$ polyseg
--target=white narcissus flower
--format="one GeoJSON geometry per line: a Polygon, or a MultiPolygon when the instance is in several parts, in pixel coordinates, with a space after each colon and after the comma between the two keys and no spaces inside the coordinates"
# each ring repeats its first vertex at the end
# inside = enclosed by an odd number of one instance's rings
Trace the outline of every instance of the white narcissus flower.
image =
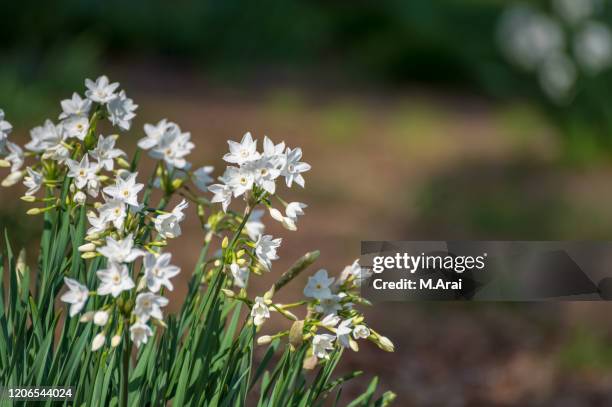
{"type": "Polygon", "coordinates": [[[300,216],[304,215],[304,213],[303,209],[307,208],[307,205],[303,203],[297,202],[290,202],[285,209],[286,216],[295,220],[297,220],[298,216],[300,216]]]}
{"type": "Polygon", "coordinates": [[[5,115],[4,111],[0,108],[0,154],[4,153],[4,148],[6,144],[9,135],[12,129],[12,125],[7,121],[5,119],[5,115]]]}
{"type": "Polygon", "coordinates": [[[227,168],[222,178],[224,179],[227,185],[231,188],[234,198],[242,195],[253,188],[254,180],[254,174],[245,167],[227,167],[227,168]]]}
{"type": "Polygon", "coordinates": [[[370,331],[368,327],[364,325],[358,325],[354,327],[353,331],[353,335],[354,339],[367,339],[370,335],[370,331]]]}
{"type": "Polygon", "coordinates": [[[60,114],[59,119],[62,120],[72,116],[82,117],[84,116],[88,116],[91,107],[92,101],[86,98],[84,100],[79,94],[74,92],[71,99],[65,99],[60,102],[63,112],[60,114]]]}
{"type": "Polygon", "coordinates": [[[60,125],[56,126],[52,121],[47,119],[43,125],[35,127],[29,131],[31,139],[25,146],[26,149],[35,152],[42,152],[46,149],[63,141],[63,127],[60,125]]]}
{"type": "Polygon", "coordinates": [[[285,143],[283,142],[275,145],[267,136],[264,136],[263,144],[264,148],[263,156],[269,160],[273,164],[275,168],[281,168],[284,164],[286,157],[284,153],[285,149],[285,143]]]}
{"type": "Polygon", "coordinates": [[[93,316],[93,323],[99,326],[103,326],[106,325],[109,319],[109,313],[106,311],[96,311],[93,316]]]}
{"type": "Polygon", "coordinates": [[[358,287],[362,285],[364,281],[372,276],[372,271],[365,268],[361,267],[359,263],[359,259],[356,259],[352,264],[345,267],[341,273],[338,283],[341,284],[345,282],[348,278],[352,276],[354,285],[358,287]]]}
{"type": "Polygon", "coordinates": [[[98,270],[96,273],[101,282],[97,290],[97,295],[106,295],[110,294],[115,298],[120,295],[122,291],[129,290],[135,287],[133,280],[130,278],[127,266],[123,264],[118,264],[110,261],[106,269],[98,270]]]}
{"type": "Polygon", "coordinates": [[[307,284],[303,292],[306,297],[314,298],[319,300],[328,299],[332,297],[331,287],[334,281],[334,277],[328,277],[328,273],[326,269],[321,269],[312,276],[308,278],[307,284]]]}
{"type": "Polygon", "coordinates": [[[67,138],[71,138],[73,137],[83,141],[85,138],[89,129],[89,121],[87,117],[73,116],[64,120],[62,123],[67,138]]]}
{"type": "Polygon", "coordinates": [[[150,156],[156,159],[163,160],[172,168],[187,169],[192,165],[187,162],[185,158],[191,151],[194,147],[194,145],[190,140],[191,134],[188,132],[183,133],[177,125],[173,125],[175,126],[169,127],[170,131],[166,131],[156,145],[150,152],[150,156]]]}
{"type": "Polygon", "coordinates": [[[245,288],[246,286],[247,280],[249,273],[248,267],[241,267],[235,262],[230,265],[230,270],[232,274],[234,281],[234,285],[240,288],[245,288]]]}
{"type": "Polygon", "coordinates": [[[264,211],[265,210],[257,209],[252,211],[248,221],[246,223],[244,229],[249,237],[253,241],[257,241],[259,237],[263,233],[265,229],[265,225],[261,221],[264,211]]]}
{"type": "Polygon", "coordinates": [[[165,238],[175,238],[180,236],[181,234],[180,222],[185,218],[183,211],[187,208],[188,204],[184,199],[169,213],[165,213],[157,216],[154,221],[155,227],[159,234],[165,238]]]}
{"type": "Polygon", "coordinates": [[[228,185],[222,184],[214,184],[210,186],[209,185],[208,190],[214,194],[213,198],[211,200],[212,203],[221,203],[224,212],[226,212],[229,205],[230,205],[232,197],[232,189],[228,185]]]}
{"type": "Polygon", "coordinates": [[[285,228],[291,231],[296,231],[297,229],[294,219],[284,216],[278,209],[270,207],[269,212],[272,218],[280,222],[283,226],[285,228]]]}
{"type": "Polygon", "coordinates": [[[131,263],[137,258],[142,256],[146,253],[144,251],[134,247],[134,241],[131,233],[123,239],[117,240],[110,236],[106,237],[106,245],[98,249],[98,252],[107,258],[110,262],[119,263],[131,263]]]}
{"type": "Polygon", "coordinates": [[[164,318],[160,307],[165,307],[168,303],[168,299],[164,297],[151,293],[141,293],[136,297],[134,313],[140,321],[144,322],[148,321],[150,317],[154,318],[161,321],[164,318]]]}
{"type": "Polygon", "coordinates": [[[253,317],[253,321],[255,326],[261,326],[270,316],[269,308],[268,308],[263,297],[256,297],[253,304],[250,315],[253,317]]]}
{"type": "Polygon", "coordinates": [[[85,193],[79,190],[74,194],[73,199],[75,203],[81,205],[85,204],[87,197],[85,193]]]}
{"type": "Polygon", "coordinates": [[[224,155],[223,159],[227,162],[240,165],[252,161],[259,159],[260,155],[256,150],[257,148],[257,141],[252,139],[251,133],[247,131],[244,135],[240,143],[234,141],[228,140],[228,143],[230,152],[224,155]]]}
{"type": "Polygon", "coordinates": [[[7,140],[6,145],[7,149],[8,147],[9,154],[4,158],[11,163],[11,172],[15,172],[21,169],[24,163],[24,155],[23,151],[20,146],[7,140]]]}
{"type": "Polygon", "coordinates": [[[193,176],[192,177],[193,181],[197,188],[204,192],[208,191],[208,186],[214,179],[210,176],[214,170],[214,166],[205,166],[200,168],[193,172],[193,176]]]}
{"type": "Polygon", "coordinates": [[[340,302],[345,295],[343,292],[337,295],[333,294],[327,298],[323,298],[319,299],[319,303],[315,305],[315,311],[323,314],[324,315],[330,315],[337,314],[338,311],[342,310],[343,306],[340,302]]]}
{"type": "Polygon", "coordinates": [[[108,225],[109,220],[102,215],[98,216],[93,211],[89,211],[87,214],[88,221],[91,226],[88,230],[87,233],[88,236],[100,233],[105,231],[108,225]]]}
{"type": "Polygon", "coordinates": [[[84,154],[84,155],[80,162],[74,160],[68,159],[66,163],[69,169],[67,176],[74,179],[75,185],[78,189],[81,189],[87,185],[92,182],[96,182],[97,178],[96,174],[98,170],[98,166],[95,164],[90,164],[88,154],[84,154]]]}
{"type": "Polygon", "coordinates": [[[272,235],[260,235],[255,244],[255,253],[257,257],[259,262],[267,270],[265,271],[270,271],[272,266],[272,261],[279,258],[276,252],[277,248],[281,246],[282,238],[273,239],[272,235]]]}
{"type": "Polygon", "coordinates": [[[141,322],[137,322],[130,327],[130,338],[135,345],[139,347],[144,343],[145,345],[148,341],[148,339],[153,333],[151,329],[147,324],[141,322]]]}
{"type": "Polygon", "coordinates": [[[343,347],[348,348],[350,345],[350,336],[352,332],[352,327],[351,329],[352,321],[352,317],[351,319],[343,320],[338,326],[336,330],[336,336],[338,341],[343,347]]]}
{"type": "Polygon", "coordinates": [[[39,147],[41,147],[43,152],[42,159],[50,159],[58,162],[59,163],[63,163],[70,158],[70,153],[65,145],[65,141],[67,134],[61,122],[55,126],[52,122],[47,122],[44,127],[41,134],[43,137],[40,141],[39,147]]]}
{"type": "Polygon", "coordinates": [[[95,352],[96,351],[100,349],[104,344],[106,339],[106,336],[102,333],[98,333],[94,338],[92,342],[92,345],[91,350],[95,352]]]}
{"type": "Polygon", "coordinates": [[[275,180],[280,174],[280,170],[275,165],[272,160],[264,157],[255,161],[245,164],[244,168],[248,169],[252,173],[255,184],[271,194],[275,194],[276,186],[275,180]]]}
{"type": "Polygon", "coordinates": [[[133,112],[138,108],[138,105],[134,104],[132,99],[128,98],[122,89],[117,96],[110,100],[107,106],[107,110],[109,114],[109,119],[113,125],[117,126],[121,129],[126,131],[130,129],[132,120],[137,115],[133,112]]]}
{"type": "Polygon", "coordinates": [[[326,327],[331,328],[335,327],[340,321],[340,317],[334,314],[330,314],[326,316],[321,320],[321,324],[326,327]]]}
{"type": "Polygon", "coordinates": [[[285,178],[287,187],[291,187],[293,182],[294,182],[304,188],[305,183],[304,179],[301,173],[308,171],[312,168],[309,164],[299,161],[302,156],[302,150],[298,148],[293,149],[287,148],[285,165],[284,166],[281,173],[285,178]]]}
{"type": "Polygon", "coordinates": [[[69,291],[63,294],[60,298],[61,301],[71,304],[69,314],[71,317],[75,315],[81,311],[85,305],[87,301],[89,294],[88,288],[84,285],[73,279],[64,276],[64,281],[69,290],[69,291]]]}
{"type": "Polygon", "coordinates": [[[320,359],[329,359],[329,354],[328,356],[329,351],[333,350],[333,342],[336,338],[334,336],[327,334],[319,334],[315,335],[312,341],[313,354],[320,359]]]}
{"type": "Polygon", "coordinates": [[[106,104],[116,96],[115,91],[119,87],[119,83],[109,83],[108,76],[103,75],[98,77],[95,82],[89,79],[85,79],[85,85],[88,89],[85,93],[86,97],[92,101],[102,104],[106,104]]]}
{"type": "Polygon", "coordinates": [[[120,149],[114,148],[116,140],[116,137],[112,136],[105,137],[100,135],[98,139],[97,146],[90,153],[93,158],[98,161],[98,165],[102,167],[108,171],[112,171],[114,168],[114,159],[115,159],[126,154],[120,149]]]}
{"type": "Polygon", "coordinates": [[[127,210],[126,206],[123,201],[119,200],[110,200],[101,206],[99,210],[100,214],[100,218],[104,220],[105,223],[112,222],[116,229],[121,229],[123,226],[123,224],[127,215],[127,210]]]}
{"type": "Polygon", "coordinates": [[[122,201],[131,206],[137,207],[139,206],[137,194],[144,188],[144,184],[136,183],[136,178],[138,173],[129,173],[125,178],[117,177],[115,185],[106,187],[103,189],[104,193],[117,200],[122,201]]]}
{"type": "Polygon", "coordinates": [[[144,124],[144,131],[147,137],[141,138],[138,142],[138,147],[144,150],[148,150],[158,145],[165,133],[177,131],[178,125],[174,124],[176,123],[169,122],[164,118],[155,125],[149,124],[144,124]]]}
{"type": "Polygon", "coordinates": [[[157,292],[161,289],[162,285],[171,291],[173,290],[173,285],[169,280],[180,273],[180,268],[170,264],[171,257],[171,253],[165,253],[158,256],[148,253],[144,258],[143,264],[145,269],[145,277],[147,288],[153,292],[157,292]]]}
{"type": "Polygon", "coordinates": [[[33,170],[31,167],[27,167],[26,170],[28,175],[24,179],[24,186],[28,189],[25,194],[27,196],[33,195],[41,188],[44,178],[42,174],[33,170]]]}

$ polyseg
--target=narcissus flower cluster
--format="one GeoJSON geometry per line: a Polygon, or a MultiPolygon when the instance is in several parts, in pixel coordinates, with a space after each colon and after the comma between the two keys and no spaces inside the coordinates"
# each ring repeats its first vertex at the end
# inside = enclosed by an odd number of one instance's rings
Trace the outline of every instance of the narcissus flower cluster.
{"type": "Polygon", "coordinates": [[[215,183],[212,166],[193,167],[188,157],[195,147],[190,134],[171,121],[163,119],[154,124],[145,124],[138,142],[138,150],[131,158],[119,147],[120,133],[131,130],[138,106],[117,84],[102,76],[94,80],[86,79],[84,95],[77,93],[62,101],[58,122],[47,120],[30,131],[30,140],[23,148],[9,140],[12,128],[0,109],[0,164],[10,170],[1,185],[10,186],[22,181],[26,188],[22,200],[36,205],[27,212],[31,215],[46,214],[55,208],[63,208],[75,225],[83,225],[84,236],[78,247],[79,257],[70,260],[85,262],[89,275],[72,275],[70,266],[63,270],[65,287],[59,299],[69,305],[68,315],[96,327],[91,349],[95,351],[109,345],[113,348],[125,343],[140,347],[165,328],[164,313],[169,303],[167,292],[175,288],[173,280],[181,271],[172,261],[172,254],[164,250],[169,240],[180,238],[189,208],[195,208],[204,233],[204,256],[213,239],[218,239],[221,249],[199,263],[193,277],[197,285],[221,284],[222,300],[243,302],[249,307],[248,324],[259,331],[274,312],[292,321],[291,330],[259,337],[259,344],[287,336],[292,347],[308,342],[310,361],[327,360],[332,351],[344,348],[358,350],[357,341],[367,339],[388,351],[394,350],[392,343],[369,326],[356,306],[367,303],[359,294],[359,287],[371,275],[355,261],[335,278],[322,269],[310,277],[303,291],[305,298],[291,305],[273,302],[274,294],[315,260],[312,254],[306,255],[297,266],[278,276],[277,282],[265,293],[249,296],[249,281],[253,276],[272,271],[283,239],[265,233],[263,218],[267,214],[289,231],[297,231],[299,219],[305,215],[306,203],[285,201],[278,192],[283,187],[305,186],[304,174],[312,168],[302,158],[302,150],[264,137],[259,151],[257,141],[248,131],[239,141],[228,141],[229,151],[222,157],[228,165],[215,183]],[[142,151],[155,161],[154,174],[143,180],[138,169],[142,151]],[[150,202],[154,190],[162,196],[157,206],[150,202]],[[300,319],[294,312],[298,306],[305,310],[300,319]]]}

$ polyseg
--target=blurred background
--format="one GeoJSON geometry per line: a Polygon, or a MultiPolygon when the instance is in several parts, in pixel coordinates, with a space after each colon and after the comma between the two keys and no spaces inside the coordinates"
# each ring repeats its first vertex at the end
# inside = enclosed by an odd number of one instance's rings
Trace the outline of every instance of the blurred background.
{"type": "MultiPolygon", "coordinates": [[[[11,138],[25,142],[30,128],[60,114],[59,100],[84,91],[83,79],[105,74],[121,85],[140,107],[130,136],[133,143],[143,135],[142,124],[168,118],[190,132],[197,146],[190,158],[194,165],[214,164],[220,175],[227,139],[239,140],[246,131],[304,148],[304,160],[314,167],[306,176],[306,188],[282,196],[309,204],[298,232],[287,232],[266,217],[270,233],[285,238],[272,274],[257,279],[254,289],[264,290],[287,267],[307,250],[322,249],[317,265],[337,274],[359,256],[360,240],[488,239],[493,240],[612,240],[612,110],[611,84],[612,38],[606,25],[611,22],[611,6],[604,0],[539,1],[514,9],[508,0],[394,0],[339,2],[283,0],[193,2],[152,0],[69,0],[42,3],[27,0],[3,3],[0,30],[0,105],[15,128],[11,138]]],[[[396,342],[396,352],[388,355],[365,343],[359,353],[346,352],[339,373],[354,369],[381,376],[382,389],[398,393],[397,406],[612,406],[612,327],[609,303],[532,303],[528,304],[406,303],[378,304],[366,312],[370,324],[396,342]]],[[[35,261],[39,220],[25,216],[26,205],[15,199],[18,192],[0,190],[0,225],[10,230],[15,246],[30,247],[30,260],[35,261]]],[[[183,273],[175,294],[180,300],[203,238],[195,220],[172,248],[183,273]]],[[[306,274],[279,294],[282,299],[300,296],[306,274]]],[[[358,378],[346,391],[354,395],[368,383],[358,378]]],[[[285,324],[280,319],[264,327],[271,332],[285,324]]]]}

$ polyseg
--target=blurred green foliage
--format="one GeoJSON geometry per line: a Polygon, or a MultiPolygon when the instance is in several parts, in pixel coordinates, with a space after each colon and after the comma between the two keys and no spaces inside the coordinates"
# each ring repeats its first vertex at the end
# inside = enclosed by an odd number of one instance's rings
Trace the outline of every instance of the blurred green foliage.
{"type": "Polygon", "coordinates": [[[562,367],[569,370],[585,370],[608,371],[612,368],[612,349],[610,346],[610,339],[600,332],[595,331],[590,327],[584,327],[576,329],[562,345],[558,353],[558,358],[562,367]]]}
{"type": "Polygon", "coordinates": [[[494,45],[490,40],[501,2],[466,0],[416,1],[387,0],[376,2],[333,2],[292,0],[282,1],[264,0],[256,2],[235,0],[223,1],[190,1],[136,0],[127,2],[114,0],[66,0],[50,3],[29,1],[6,3],[3,8],[3,19],[12,23],[0,26],[0,47],[3,53],[16,54],[15,60],[24,74],[45,70],[49,60],[65,66],[79,59],[63,59],[49,50],[72,46],[76,38],[88,38],[90,47],[110,55],[120,54],[184,58],[218,75],[232,78],[248,76],[249,72],[272,65],[300,71],[325,65],[345,74],[381,81],[421,80],[459,84],[484,81],[493,87],[497,87],[496,74],[488,72],[490,60],[499,59],[494,45]],[[23,72],[24,64],[30,64],[23,72]]]}
{"type": "MultiPolygon", "coordinates": [[[[611,76],[580,82],[576,101],[566,108],[552,105],[542,94],[534,77],[516,70],[501,56],[495,34],[499,16],[503,9],[514,2],[485,0],[394,0],[337,2],[294,0],[227,1],[101,0],[63,0],[52,2],[24,1],[3,3],[3,22],[0,26],[0,105],[11,111],[13,121],[32,119],[40,120],[52,101],[70,91],[86,77],[95,76],[115,58],[169,60],[195,67],[207,73],[209,78],[232,83],[246,81],[270,70],[280,70],[321,79],[321,85],[339,80],[349,84],[363,82],[393,85],[404,82],[419,82],[452,91],[457,88],[484,94],[498,101],[520,97],[530,100],[542,108],[561,131],[570,157],[585,161],[597,156],[600,150],[612,151],[612,102],[602,90],[610,88],[611,76]]],[[[339,126],[351,118],[347,109],[338,109],[339,119],[331,118],[322,126],[337,134],[339,126]]],[[[549,0],[530,1],[547,9],[549,0]]]]}

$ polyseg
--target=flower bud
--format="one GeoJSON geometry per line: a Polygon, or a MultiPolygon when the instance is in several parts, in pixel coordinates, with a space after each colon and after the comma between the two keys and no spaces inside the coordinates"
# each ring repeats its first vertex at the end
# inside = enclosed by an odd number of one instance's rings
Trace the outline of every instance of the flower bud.
{"type": "Polygon", "coordinates": [[[284,217],[282,221],[282,224],[285,229],[292,231],[296,231],[297,229],[297,227],[295,222],[293,219],[286,217],[284,217]]]}
{"type": "Polygon", "coordinates": [[[0,185],[4,187],[9,187],[14,185],[21,180],[25,173],[25,171],[15,171],[17,172],[13,172],[6,177],[2,182],[0,185]]]}
{"type": "Polygon", "coordinates": [[[153,325],[166,329],[167,327],[167,325],[163,320],[153,319],[151,321],[153,325]]]}
{"type": "Polygon", "coordinates": [[[222,289],[221,291],[223,292],[225,296],[229,298],[233,298],[235,297],[235,293],[231,290],[227,289],[222,289]]]}
{"type": "Polygon", "coordinates": [[[79,191],[77,192],[76,192],[73,198],[74,202],[80,205],[84,204],[86,202],[86,198],[87,198],[84,192],[80,191],[79,191]]]}
{"type": "Polygon", "coordinates": [[[349,346],[354,352],[358,352],[359,350],[358,344],[357,343],[354,339],[349,337],[349,346]]]}
{"type": "Polygon", "coordinates": [[[2,159],[0,159],[0,168],[7,168],[11,166],[11,164],[8,160],[2,159]]]}
{"type": "Polygon", "coordinates": [[[21,283],[21,279],[24,274],[26,270],[27,265],[26,262],[26,253],[25,249],[21,249],[20,253],[19,253],[15,269],[16,269],[17,274],[18,282],[21,283]]]}
{"type": "Polygon", "coordinates": [[[240,258],[236,260],[236,264],[239,266],[243,266],[246,262],[246,259],[242,258],[240,258]]]}
{"type": "Polygon", "coordinates": [[[104,345],[106,337],[105,337],[104,333],[98,333],[94,338],[92,342],[92,346],[91,348],[94,352],[101,348],[104,345]]]}
{"type": "Polygon", "coordinates": [[[266,304],[270,304],[275,291],[273,286],[265,293],[263,297],[266,303],[266,304]]]}
{"type": "Polygon", "coordinates": [[[121,336],[119,335],[114,335],[111,339],[111,347],[115,348],[116,347],[120,344],[121,340],[121,336]]]}
{"type": "Polygon", "coordinates": [[[139,292],[145,289],[146,285],[146,278],[141,278],[138,283],[136,291],[139,292]]]}
{"type": "Polygon", "coordinates": [[[26,212],[27,215],[38,215],[43,212],[42,211],[40,208],[32,208],[27,211],[26,212]]]}
{"type": "Polygon", "coordinates": [[[302,345],[303,341],[303,333],[304,323],[303,319],[298,321],[295,321],[292,325],[290,329],[289,336],[289,341],[292,346],[297,349],[302,345]]]}
{"type": "Polygon", "coordinates": [[[96,248],[95,244],[91,243],[87,243],[80,246],[79,245],[78,251],[81,252],[91,252],[96,250],[96,248]]]}
{"type": "Polygon", "coordinates": [[[96,252],[90,251],[92,252],[86,252],[81,255],[81,258],[85,260],[91,259],[96,257],[98,256],[97,252],[96,252]]]}
{"type": "Polygon", "coordinates": [[[387,352],[394,352],[394,345],[388,338],[384,336],[380,336],[379,338],[379,342],[378,344],[381,349],[387,352]]]}
{"type": "Polygon", "coordinates": [[[80,318],[79,321],[83,323],[84,323],[92,321],[94,313],[93,311],[87,311],[89,312],[85,312],[80,318]]]}
{"type": "Polygon", "coordinates": [[[93,323],[99,326],[105,326],[109,319],[109,315],[108,312],[104,311],[96,311],[93,317],[93,323]]]}
{"type": "Polygon", "coordinates": [[[25,195],[25,196],[20,197],[21,200],[25,202],[35,202],[36,198],[33,196],[29,195],[25,195]]]}
{"type": "Polygon", "coordinates": [[[120,167],[125,168],[125,169],[130,168],[130,163],[122,157],[118,157],[116,160],[116,161],[120,167]]]}
{"type": "Polygon", "coordinates": [[[174,191],[180,188],[184,183],[184,179],[178,178],[176,179],[174,179],[171,184],[174,191]]]}
{"type": "Polygon", "coordinates": [[[227,236],[225,236],[222,241],[222,245],[221,245],[223,249],[227,248],[229,245],[229,240],[227,236]]]}
{"type": "Polygon", "coordinates": [[[269,210],[270,216],[274,219],[280,222],[283,222],[284,218],[283,214],[277,209],[275,208],[270,207],[269,210]]]}
{"type": "Polygon", "coordinates": [[[272,337],[268,335],[263,335],[265,336],[260,336],[257,340],[257,344],[260,345],[265,345],[271,343],[272,339],[272,337]]]}
{"type": "Polygon", "coordinates": [[[312,355],[304,359],[303,366],[304,369],[307,370],[313,370],[316,366],[318,362],[318,360],[316,356],[314,355],[312,355]]]}

